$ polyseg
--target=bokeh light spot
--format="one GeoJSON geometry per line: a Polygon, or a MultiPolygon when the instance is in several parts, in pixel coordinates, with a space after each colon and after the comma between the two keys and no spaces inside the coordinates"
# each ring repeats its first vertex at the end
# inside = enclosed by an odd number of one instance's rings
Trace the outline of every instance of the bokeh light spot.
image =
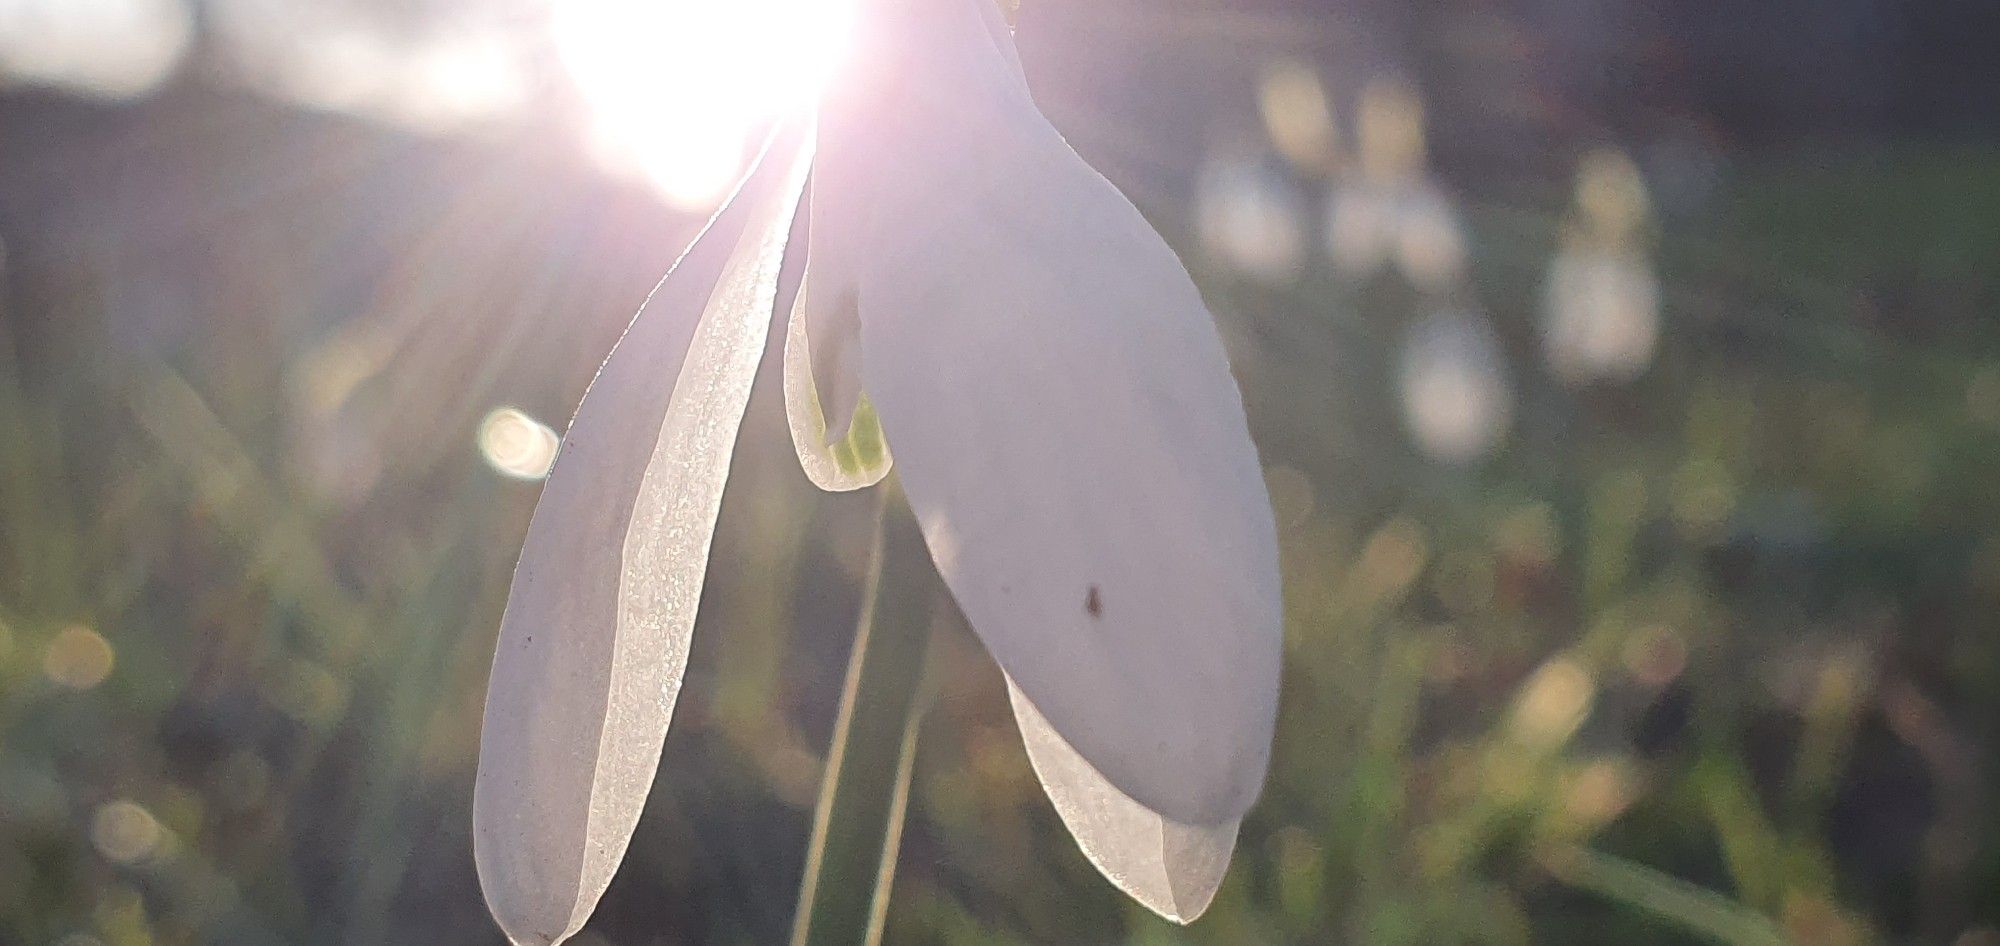
{"type": "Polygon", "coordinates": [[[560,445],[560,438],[554,431],[523,412],[513,408],[502,408],[491,413],[482,421],[478,434],[478,445],[482,455],[492,468],[510,477],[527,480],[544,479],[552,466],[560,445]]]}
{"type": "Polygon", "coordinates": [[[1600,759],[1590,763],[1565,777],[1561,792],[1561,807],[1572,831],[1579,834],[1593,830],[1615,819],[1636,799],[1638,780],[1631,764],[1623,759],[1600,759]]]}
{"type": "Polygon", "coordinates": [[[1259,109],[1268,137],[1279,153],[1303,171],[1322,174],[1332,171],[1337,163],[1337,139],[1329,98],[1317,72],[1310,64],[1290,59],[1281,59],[1267,65],[1259,87],[1259,109]]]}
{"type": "Polygon", "coordinates": [[[93,816],[90,833],[93,846],[107,859],[119,864],[135,864],[152,858],[162,847],[165,831],[151,813],[135,802],[121,799],[101,805],[93,816]]]}
{"type": "Polygon", "coordinates": [[[43,673],[55,683],[76,690],[91,689],[102,683],[113,669],[115,656],[113,646],[96,632],[81,625],[71,625],[61,630],[50,641],[44,654],[43,673]]]}
{"type": "Polygon", "coordinates": [[[1595,696],[1596,684],[1593,675],[1580,663],[1570,658],[1559,657],[1548,662],[1531,675],[1521,688],[1509,722],[1509,729],[1516,739],[1530,746],[1552,748],[1569,739],[1587,716],[1595,696]]]}

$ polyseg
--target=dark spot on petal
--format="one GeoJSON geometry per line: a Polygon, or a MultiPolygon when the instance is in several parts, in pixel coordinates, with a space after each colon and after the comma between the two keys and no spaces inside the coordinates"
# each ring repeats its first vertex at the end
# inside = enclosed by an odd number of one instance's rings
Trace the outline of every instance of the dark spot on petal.
{"type": "Polygon", "coordinates": [[[1084,603],[1084,610],[1094,619],[1102,617],[1103,607],[1099,586],[1092,583],[1088,588],[1084,603]]]}

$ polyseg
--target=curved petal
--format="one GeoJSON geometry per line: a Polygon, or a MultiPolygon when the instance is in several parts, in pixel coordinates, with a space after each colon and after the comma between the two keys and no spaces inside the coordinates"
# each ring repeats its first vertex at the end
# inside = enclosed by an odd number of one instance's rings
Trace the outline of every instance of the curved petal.
{"type": "MultiPolygon", "coordinates": [[[[852,357],[828,363],[811,344],[807,324],[808,274],[798,291],[788,322],[784,353],[783,391],[791,437],[804,472],[817,487],[830,491],[849,491],[875,485],[887,475],[893,463],[873,406],[860,390],[859,369],[852,357]],[[831,391],[830,397],[842,397],[851,390],[853,402],[843,423],[844,429],[829,435],[829,425],[822,409],[821,391],[831,391]],[[852,373],[856,376],[840,382],[825,383],[821,377],[825,372],[852,373]]],[[[848,347],[859,347],[855,340],[848,347]]]]}
{"type": "Polygon", "coordinates": [[[1226,874],[1241,822],[1234,820],[1216,826],[1191,825],[1167,819],[1117,790],[1060,736],[1010,678],[1009,696],[1033,768],[1056,809],[1088,860],[1113,884],[1146,907],[1176,923],[1189,924],[1206,910],[1226,874]]]}
{"type": "Polygon", "coordinates": [[[1275,711],[1281,630],[1275,528],[1240,398],[1211,318],[1181,263],[1128,200],[1073,153],[1033,105],[975,10],[986,0],[912,4],[927,41],[895,62],[903,72],[871,87],[889,98],[837,95],[822,110],[822,140],[863,147],[815,182],[836,207],[868,207],[865,218],[822,220],[813,241],[838,240],[857,268],[864,379],[898,459],[901,480],[941,573],[989,650],[1067,742],[1124,794],[1176,821],[1217,826],[1241,817],[1258,795],[1267,763],[1275,711]]]}
{"type": "Polygon", "coordinates": [[[859,320],[855,296],[851,289],[831,304],[812,303],[811,284],[802,278],[794,309],[794,319],[801,329],[799,350],[805,359],[799,364],[814,383],[815,394],[823,410],[822,444],[831,444],[845,437],[863,396],[860,363],[859,320]],[[803,339],[816,339],[817,343],[807,344],[803,339]]]}
{"type": "Polygon", "coordinates": [[[1001,60],[1006,71],[1015,83],[1025,92],[1027,88],[1025,74],[1017,49],[1012,28],[997,2],[982,4],[976,7],[983,28],[989,41],[1001,60]]]}
{"type": "Polygon", "coordinates": [[[545,946],[573,935],[586,921],[622,857],[654,776],[685,663],[724,480],[774,304],[778,269],[811,154],[809,123],[801,121],[781,130],[758,167],[648,300],[596,377],[576,414],[532,521],[502,623],[488,692],[474,800],[475,856],[490,909],[511,940],[525,946],[545,946]],[[662,383],[677,364],[673,386],[662,383]]]}
{"type": "MultiPolygon", "coordinates": [[[[906,81],[914,67],[937,60],[937,38],[949,29],[960,32],[953,40],[975,40],[979,66],[997,60],[999,79],[1024,101],[1029,92],[1010,28],[997,3],[981,2],[968,15],[960,0],[881,0],[870,3],[844,68],[829,84],[822,99],[819,157],[813,178],[841,182],[888,173],[890,182],[906,168],[924,166],[923,153],[900,146],[894,129],[911,98],[947,105],[951,90],[941,85],[915,85],[906,81]]],[[[865,188],[813,186],[809,194],[810,257],[820,278],[816,294],[799,293],[807,332],[814,337],[848,339],[854,331],[857,281],[864,245],[851,237],[856,229],[870,224],[883,204],[865,188]]],[[[812,365],[821,373],[821,392],[829,434],[841,436],[859,393],[840,390],[838,375],[825,369],[835,351],[847,358],[845,346],[820,350],[812,365]]]]}

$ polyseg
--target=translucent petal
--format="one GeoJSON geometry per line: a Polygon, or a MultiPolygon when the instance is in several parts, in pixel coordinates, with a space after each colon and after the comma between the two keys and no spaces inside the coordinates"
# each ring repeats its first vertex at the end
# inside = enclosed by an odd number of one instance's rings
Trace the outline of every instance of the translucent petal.
{"type": "Polygon", "coordinates": [[[1004,63],[1006,70],[1025,92],[1027,87],[1025,76],[1011,28],[998,3],[987,3],[976,7],[981,16],[981,23],[992,46],[1004,63]]]}
{"type": "Polygon", "coordinates": [[[531,523],[500,630],[487,701],[474,801],[475,856],[489,907],[516,944],[546,946],[573,935],[587,919],[623,855],[655,773],[685,662],[724,479],[768,327],[783,250],[810,158],[810,123],[798,120],[780,131],[758,168],[654,292],[597,376],[577,412],[531,523]],[[674,384],[662,383],[679,365],[674,384]]]}
{"type": "MultiPolygon", "coordinates": [[[[1025,101],[1029,92],[1011,30],[998,5],[989,1],[969,6],[964,0],[873,3],[845,63],[823,90],[815,181],[850,181],[887,174],[891,183],[895,177],[928,164],[928,149],[909,150],[898,141],[911,129],[902,120],[918,110],[907,105],[950,106],[953,94],[944,84],[909,81],[912,70],[938,64],[945,45],[936,41],[949,29],[954,43],[975,44],[966,63],[983,72],[992,71],[1013,96],[1025,101]]],[[[825,337],[825,326],[840,326],[855,302],[856,276],[867,243],[856,238],[857,231],[877,225],[903,228],[908,222],[886,217],[866,188],[815,185],[810,194],[810,259],[819,279],[816,293],[804,297],[809,333],[825,337]]],[[[843,408],[853,403],[822,389],[832,435],[844,431],[843,408]]]]}
{"type": "Polygon", "coordinates": [[[815,219],[814,253],[824,238],[851,241],[844,254],[856,261],[865,383],[896,453],[902,483],[945,580],[989,650],[1064,739],[1125,795],[1177,821],[1216,825],[1242,816],[1261,789],[1275,714],[1280,631],[1276,537],[1266,490],[1237,389],[1212,320],[1180,261],[1129,202],[1076,155],[1038,112],[976,10],[986,0],[910,4],[928,40],[876,88],[889,98],[847,96],[821,118],[866,147],[814,182],[837,206],[870,208],[865,219],[815,219]]]}
{"type": "Polygon", "coordinates": [[[1088,860],[1111,882],[1138,902],[1169,920],[1184,924],[1194,921],[1208,906],[1227,871],[1241,822],[1235,819],[1213,826],[1191,825],[1164,818],[1116,789],[1062,738],[1009,678],[1009,694],[1030,761],[1047,794],[1088,860]]]}
{"type": "MultiPolygon", "coordinates": [[[[820,402],[825,423],[821,443],[832,444],[846,436],[862,396],[858,308],[854,292],[851,288],[830,304],[811,304],[803,324],[806,337],[817,342],[804,346],[815,390],[820,402]]],[[[795,309],[811,296],[808,283],[802,281],[795,309]]]]}
{"type": "MultiPolygon", "coordinates": [[[[806,475],[817,486],[828,491],[846,491],[873,486],[886,476],[893,463],[873,406],[860,391],[859,376],[834,386],[820,382],[816,369],[821,363],[811,345],[806,322],[809,279],[800,288],[789,318],[784,355],[784,397],[793,444],[806,475]],[[855,393],[845,430],[831,443],[822,410],[821,392],[830,388],[843,391],[851,387],[855,393]]],[[[820,370],[853,371],[858,375],[858,357],[820,370]]],[[[858,349],[858,341],[850,346],[858,349]]]]}

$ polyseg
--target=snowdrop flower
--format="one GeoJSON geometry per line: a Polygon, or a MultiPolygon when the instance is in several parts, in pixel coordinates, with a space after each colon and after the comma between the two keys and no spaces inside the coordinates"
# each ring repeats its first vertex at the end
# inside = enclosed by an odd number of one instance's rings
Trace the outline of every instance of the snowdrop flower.
{"type": "Polygon", "coordinates": [[[1429,293],[1445,294],[1458,285],[1465,275],[1468,257],[1467,241],[1459,214],[1447,196],[1431,180],[1417,179],[1382,182],[1346,181],[1337,186],[1330,202],[1327,221],[1327,253],[1337,270],[1350,279],[1369,278],[1392,260],[1410,286],[1429,293]]]}
{"type": "Polygon", "coordinates": [[[1554,373],[1566,383],[1579,384],[1595,380],[1627,382],[1641,374],[1651,361],[1658,341],[1659,288],[1650,263],[1635,250],[1572,244],[1566,245],[1551,263],[1544,302],[1544,353],[1554,373]]]}
{"type": "Polygon", "coordinates": [[[490,907],[513,942],[545,946],[574,934],[587,919],[623,855],[656,769],[685,662],[732,447],[763,348],[794,215],[808,202],[807,272],[787,328],[785,374],[794,441],[809,477],[830,490],[877,483],[893,461],[939,572],[1005,675],[1034,769],[1085,853],[1111,880],[1153,910],[1185,922],[1206,908],[1265,774],[1275,711],[1280,629],[1275,527],[1240,399],[1212,321],[1182,265],[1129,202],[1071,151],[1031,101],[1008,30],[990,0],[868,0],[860,48],[823,93],[815,114],[783,125],[745,182],[656,290],[598,374],[574,418],[529,530],[502,624],[488,695],[474,805],[475,856],[490,907]]]}
{"type": "Polygon", "coordinates": [[[1567,383],[1580,384],[1595,380],[1626,382],[1638,376],[1652,360],[1659,331],[1659,289],[1652,265],[1645,255],[1643,232],[1649,223],[1651,202],[1640,169],[1620,152],[1604,149],[1587,156],[1581,164],[1576,192],[1576,209],[1563,245],[1551,265],[1545,289],[1543,327],[1545,354],[1554,372],[1567,383]]]}
{"type": "Polygon", "coordinates": [[[1448,196],[1428,179],[1389,182],[1343,182],[1336,187],[1326,215],[1326,254],[1341,275],[1356,281],[1373,276],[1392,259],[1410,287],[1437,295],[1449,292],[1466,277],[1466,228],[1448,196]]]}
{"type": "Polygon", "coordinates": [[[1463,281],[1468,255],[1465,227],[1453,203],[1429,176],[1425,168],[1422,104],[1414,89],[1380,79],[1365,87],[1358,107],[1359,173],[1337,183],[1328,207],[1327,251],[1336,268],[1351,279],[1367,278],[1393,260],[1409,285],[1428,293],[1444,294],[1463,281]]]}
{"type": "Polygon", "coordinates": [[[1467,464],[1487,454],[1505,433],[1511,417],[1511,392],[1498,339],[1482,315],[1447,309],[1429,316],[1414,325],[1405,344],[1399,375],[1405,419],[1420,449],[1435,459],[1454,464],[1467,464]]]}
{"type": "Polygon", "coordinates": [[[1235,149],[1223,149],[1205,165],[1198,180],[1195,197],[1198,228],[1207,252],[1249,276],[1275,283],[1286,283],[1298,277],[1304,253],[1303,224],[1299,218],[1300,194],[1282,166],[1269,158],[1235,149]]]}

